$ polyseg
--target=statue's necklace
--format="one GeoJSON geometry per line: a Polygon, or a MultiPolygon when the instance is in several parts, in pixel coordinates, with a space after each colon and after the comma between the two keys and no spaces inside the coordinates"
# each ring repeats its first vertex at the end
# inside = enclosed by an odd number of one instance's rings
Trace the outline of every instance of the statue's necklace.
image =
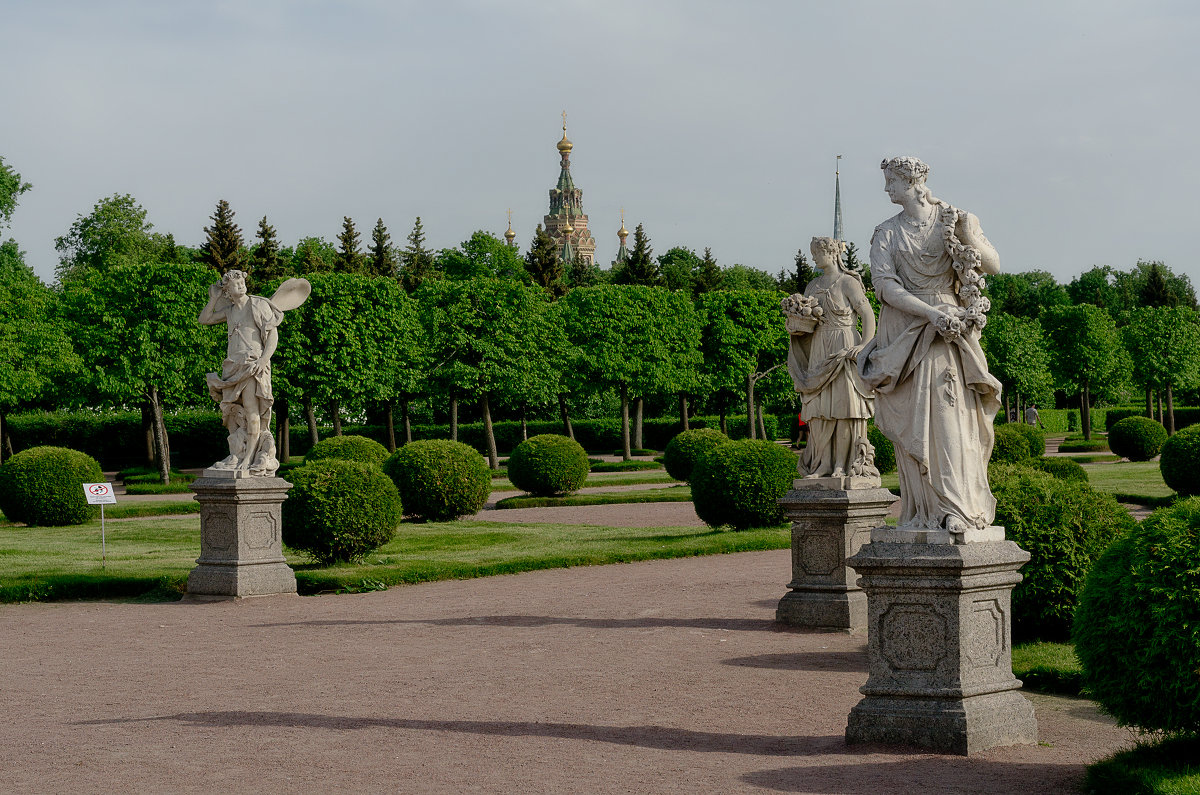
{"type": "Polygon", "coordinates": [[[931,208],[931,210],[924,220],[913,220],[906,214],[902,212],[900,216],[902,221],[911,228],[919,230],[927,228],[933,220],[936,214],[936,208],[931,208]]]}

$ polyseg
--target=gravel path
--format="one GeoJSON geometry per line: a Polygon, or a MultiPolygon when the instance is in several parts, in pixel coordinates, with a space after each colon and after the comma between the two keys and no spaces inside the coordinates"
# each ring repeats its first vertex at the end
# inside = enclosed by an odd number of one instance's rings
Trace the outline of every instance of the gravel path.
{"type": "Polygon", "coordinates": [[[844,634],[782,631],[771,620],[789,573],[789,552],[781,550],[441,582],[348,596],[283,597],[214,604],[31,604],[0,607],[0,709],[0,790],[7,792],[591,792],[1048,793],[1072,792],[1086,764],[1132,742],[1085,701],[1034,695],[1042,744],[991,750],[970,759],[843,744],[846,717],[865,679],[865,639],[844,634]]]}

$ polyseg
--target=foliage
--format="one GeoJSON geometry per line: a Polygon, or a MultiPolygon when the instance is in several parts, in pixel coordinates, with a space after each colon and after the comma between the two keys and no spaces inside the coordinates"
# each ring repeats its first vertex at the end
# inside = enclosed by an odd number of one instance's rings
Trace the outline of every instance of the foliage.
{"type": "Polygon", "coordinates": [[[729,442],[729,438],[718,430],[707,428],[699,428],[681,432],[670,440],[664,452],[664,463],[666,470],[674,479],[690,482],[697,460],[719,445],[729,442]]]}
{"type": "Polygon", "coordinates": [[[400,493],[406,515],[429,521],[444,521],[476,513],[484,506],[491,492],[491,478],[486,465],[478,452],[464,444],[447,440],[414,441],[400,448],[384,462],[383,470],[395,483],[400,493]]]}
{"type": "Polygon", "coordinates": [[[1185,306],[1141,306],[1126,314],[1121,332],[1123,341],[1132,361],[1132,369],[1135,380],[1146,389],[1194,387],[1200,379],[1200,319],[1196,310],[1185,306]]]}
{"type": "Polygon", "coordinates": [[[1166,429],[1158,422],[1150,418],[1137,416],[1124,419],[1116,423],[1108,432],[1108,444],[1113,453],[1131,461],[1148,461],[1159,454],[1168,437],[1166,429]]]}
{"type": "Polygon", "coordinates": [[[1038,269],[1025,272],[989,274],[985,278],[986,292],[991,302],[993,312],[997,314],[1007,314],[1029,319],[1037,319],[1042,311],[1070,305],[1071,301],[1066,289],[1057,283],[1050,273],[1038,269]]]}
{"type": "Polygon", "coordinates": [[[694,293],[694,287],[696,276],[704,266],[703,260],[694,252],[686,247],[676,246],[658,257],[659,269],[663,276],[664,284],[669,290],[681,290],[694,293]]]}
{"type": "Polygon", "coordinates": [[[727,291],[743,291],[747,290],[776,292],[777,288],[776,279],[765,271],[738,263],[735,263],[722,271],[720,289],[727,291]]]}
{"type": "Polygon", "coordinates": [[[1141,742],[1131,749],[1118,752],[1088,767],[1083,789],[1096,795],[1190,795],[1200,792],[1200,739],[1199,734],[1162,737],[1155,742],[1141,742]]]}
{"type": "Polygon", "coordinates": [[[1066,457],[1035,457],[1021,461],[1022,465],[1034,468],[1060,479],[1079,481],[1087,484],[1089,480],[1087,472],[1078,462],[1066,457]]]}
{"type": "Polygon", "coordinates": [[[785,521],[784,513],[778,502],[790,488],[796,475],[798,462],[796,454],[772,442],[763,440],[746,440],[718,445],[697,461],[692,473],[691,484],[696,513],[705,523],[714,527],[731,526],[736,529],[779,525],[785,521]]]}
{"type": "Polygon", "coordinates": [[[244,271],[248,269],[248,261],[240,228],[233,220],[235,214],[226,200],[220,199],[211,218],[213,223],[211,227],[205,227],[206,240],[202,247],[201,261],[222,274],[234,269],[244,271]]]}
{"type": "Polygon", "coordinates": [[[349,460],[380,466],[389,456],[388,449],[376,441],[357,434],[330,437],[320,441],[309,450],[305,457],[306,464],[325,459],[349,460]]]}
{"type": "Polygon", "coordinates": [[[623,267],[615,269],[611,277],[614,284],[627,285],[660,286],[665,283],[660,267],[653,257],[649,239],[644,230],[643,226],[640,222],[634,229],[634,247],[623,267]]]}
{"type": "Polygon", "coordinates": [[[87,504],[81,484],[105,481],[99,465],[94,459],[84,453],[66,448],[45,446],[28,449],[16,454],[0,466],[0,510],[11,521],[33,525],[56,526],[81,524],[98,516],[99,508],[87,504]]]}
{"type": "Polygon", "coordinates": [[[654,503],[669,502],[687,502],[692,499],[689,487],[675,485],[664,488],[624,492],[544,497],[522,496],[509,497],[497,502],[496,506],[498,510],[541,507],[573,507],[597,505],[654,503]]]}
{"type": "Polygon", "coordinates": [[[1045,455],[1046,451],[1046,445],[1045,434],[1035,426],[1022,423],[1012,423],[1005,426],[1015,430],[1024,436],[1028,444],[1030,455],[1034,457],[1040,457],[1045,455]]]}
{"type": "MultiPolygon", "coordinates": [[[[457,248],[441,250],[437,257],[436,267],[449,279],[497,278],[519,280],[527,283],[529,278],[516,247],[482,230],[477,230],[457,248]]],[[[551,240],[551,254],[553,247],[551,240]]]]}
{"type": "Polygon", "coordinates": [[[1026,466],[993,464],[989,468],[989,482],[997,503],[995,523],[1006,528],[1006,536],[1032,555],[1031,561],[1022,568],[1023,579],[1013,592],[1012,602],[1014,638],[1062,639],[1068,635],[1079,592],[1092,565],[1110,544],[1137,525],[1129,512],[1110,495],[1093,489],[1085,483],[1059,479],[1026,466]]]}
{"type": "Polygon", "coordinates": [[[881,474],[886,474],[896,470],[897,464],[894,445],[891,440],[878,429],[871,420],[868,426],[868,440],[875,449],[874,464],[881,474]]]}
{"type": "Polygon", "coordinates": [[[713,392],[716,404],[728,406],[746,394],[748,382],[756,377],[782,367],[786,359],[788,339],[783,316],[779,309],[780,294],[774,290],[748,290],[732,291],[720,290],[703,294],[696,302],[703,321],[701,338],[702,366],[707,388],[713,392]]]}
{"type": "Polygon", "coordinates": [[[374,276],[391,278],[395,277],[397,264],[389,233],[380,216],[372,230],[371,237],[371,243],[366,261],[366,269],[369,274],[374,276]]]}
{"type": "Polygon", "coordinates": [[[794,272],[781,271],[777,279],[777,286],[779,290],[787,294],[803,293],[809,282],[816,278],[818,274],[808,262],[805,249],[801,246],[794,259],[794,272]]]}
{"type": "Polygon", "coordinates": [[[1012,668],[1014,676],[1021,680],[1025,689],[1071,696],[1080,696],[1082,684],[1082,667],[1071,644],[1040,641],[1021,644],[1012,644],[1012,668]]]}
{"type": "Polygon", "coordinates": [[[993,311],[989,316],[980,341],[987,357],[989,371],[1001,382],[1005,389],[1038,404],[1053,402],[1053,380],[1050,370],[1050,357],[1041,325],[1037,319],[1017,316],[993,311]]]}
{"type": "Polygon", "coordinates": [[[22,176],[10,166],[4,163],[3,156],[0,156],[0,228],[4,228],[9,225],[18,202],[18,197],[33,187],[30,183],[23,181],[22,176]]]}
{"type": "Polygon", "coordinates": [[[262,285],[285,276],[285,268],[275,228],[269,224],[265,214],[259,223],[256,235],[259,242],[254,247],[250,255],[249,266],[256,285],[262,285]]]}
{"type": "Polygon", "coordinates": [[[594,473],[602,473],[658,470],[663,469],[663,465],[657,461],[653,461],[632,460],[630,461],[621,461],[590,463],[590,471],[594,473]]]}
{"type": "Polygon", "coordinates": [[[305,551],[322,564],[357,561],[393,537],[402,517],[401,499],[393,482],[376,466],[352,460],[325,459],[293,470],[291,477],[294,485],[282,507],[282,539],[290,548],[305,551]]]}
{"type": "Polygon", "coordinates": [[[1099,394],[1114,391],[1127,377],[1129,362],[1112,317],[1104,310],[1087,304],[1045,310],[1042,316],[1042,323],[1052,342],[1051,368],[1059,388],[1080,395],[1084,434],[1090,439],[1091,423],[1090,409],[1092,392],[1099,394]]]}
{"type": "MultiPolygon", "coordinates": [[[[360,249],[361,236],[358,232],[352,219],[344,215],[343,222],[343,230],[338,236],[339,246],[336,263],[336,270],[345,273],[359,273],[365,269],[365,258],[360,249]]],[[[387,276],[391,274],[383,274],[387,276]]]]}
{"type": "Polygon", "coordinates": [[[428,281],[436,279],[439,275],[435,268],[435,255],[425,247],[425,239],[420,216],[416,216],[413,229],[407,239],[407,246],[398,254],[398,276],[405,291],[411,294],[428,281]]]}
{"type": "Polygon", "coordinates": [[[290,266],[290,272],[305,275],[334,271],[337,258],[337,251],[332,244],[320,237],[307,237],[300,240],[293,250],[290,266]]]}
{"type": "Polygon", "coordinates": [[[720,288],[722,274],[716,259],[713,255],[710,248],[706,247],[699,266],[693,277],[692,292],[697,296],[720,288]]]}
{"type": "Polygon", "coordinates": [[[564,275],[564,264],[560,256],[553,238],[538,224],[524,263],[525,270],[536,284],[554,295],[560,295],[565,292],[564,275]]]}
{"type": "Polygon", "coordinates": [[[1018,426],[1014,424],[1006,424],[995,427],[995,438],[990,461],[1006,463],[1017,463],[1030,458],[1032,454],[1028,439],[1025,434],[1020,431],[1018,426]]]}
{"type": "Polygon", "coordinates": [[[586,483],[589,470],[587,455],[582,446],[568,437],[551,434],[532,436],[517,446],[512,452],[508,466],[509,478],[516,487],[534,496],[548,496],[574,493],[586,483]]]}
{"type": "Polygon", "coordinates": [[[1182,495],[1191,496],[1200,494],[1200,425],[1192,425],[1171,436],[1162,447],[1159,464],[1162,477],[1167,486],[1182,495]]]}
{"type": "Polygon", "coordinates": [[[1114,544],[1095,566],[1083,592],[1074,627],[1075,646],[1084,668],[1084,682],[1093,698],[1121,724],[1147,731],[1200,732],[1200,625],[1195,618],[1200,614],[1200,499],[1192,498],[1155,512],[1130,534],[1114,544]]]}
{"type": "Polygon", "coordinates": [[[55,239],[55,248],[59,252],[60,262],[55,274],[62,283],[88,270],[101,270],[123,263],[141,263],[153,258],[156,246],[150,232],[153,227],[146,219],[147,211],[129,194],[116,194],[99,200],[87,216],[78,214],[68,233],[55,239]]]}

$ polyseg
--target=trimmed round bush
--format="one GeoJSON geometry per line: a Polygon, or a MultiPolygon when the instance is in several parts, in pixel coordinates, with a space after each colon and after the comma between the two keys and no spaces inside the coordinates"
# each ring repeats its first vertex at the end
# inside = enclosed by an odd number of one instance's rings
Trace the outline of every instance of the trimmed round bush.
{"type": "Polygon", "coordinates": [[[289,547],[306,552],[322,564],[357,561],[392,538],[402,518],[402,504],[395,485],[378,467],[360,462],[331,458],[296,468],[291,474],[293,486],[282,506],[282,539],[289,547]]]}
{"type": "Polygon", "coordinates": [[[875,450],[874,465],[882,475],[896,470],[897,465],[894,446],[891,440],[872,424],[868,424],[868,439],[875,450]]]}
{"type": "Polygon", "coordinates": [[[729,437],[717,429],[707,428],[699,428],[683,431],[672,438],[668,443],[664,452],[663,463],[668,474],[676,480],[690,481],[696,463],[699,458],[716,447],[729,442],[729,437]]]}
{"type": "Polygon", "coordinates": [[[990,461],[1004,463],[1019,463],[1031,457],[1032,453],[1027,436],[1014,424],[1006,424],[995,427],[995,439],[990,461]]]}
{"type": "Polygon", "coordinates": [[[491,493],[491,474],[482,456],[468,445],[450,440],[421,440],[409,443],[400,448],[384,462],[383,470],[394,482],[400,493],[406,515],[425,521],[446,521],[462,516],[475,514],[483,507],[491,493]]]}
{"type": "Polygon", "coordinates": [[[1183,428],[1170,437],[1162,447],[1159,463],[1160,471],[1166,485],[1181,495],[1191,496],[1200,494],[1200,423],[1183,428]]]}
{"type": "Polygon", "coordinates": [[[99,517],[99,507],[87,503],[82,487],[83,483],[103,482],[105,478],[97,461],[86,453],[62,447],[41,446],[27,449],[9,458],[0,468],[0,510],[11,521],[30,525],[53,526],[77,525],[99,517]]]}
{"type": "Polygon", "coordinates": [[[1108,432],[1108,442],[1110,450],[1115,454],[1131,461],[1148,461],[1160,453],[1169,436],[1162,424],[1151,418],[1140,416],[1132,416],[1118,421],[1108,432]]]}
{"type": "Polygon", "coordinates": [[[367,437],[355,435],[333,436],[321,440],[309,450],[304,459],[306,464],[320,460],[334,459],[349,460],[381,466],[389,455],[386,447],[374,440],[367,437]]]}
{"type": "Polygon", "coordinates": [[[1113,544],[1094,567],[1081,596],[1073,633],[1076,652],[1083,666],[1083,681],[1091,696],[1122,725],[1163,732],[1200,732],[1200,595],[1200,498],[1190,498],[1155,512],[1130,534],[1113,544]]]}
{"type": "Polygon", "coordinates": [[[1040,429],[1035,426],[1023,423],[1012,423],[1005,426],[1012,428],[1023,434],[1026,439],[1031,457],[1041,457],[1045,455],[1046,449],[1045,435],[1040,429]]]}
{"type": "Polygon", "coordinates": [[[697,514],[704,522],[714,527],[731,526],[737,530],[753,527],[778,526],[786,520],[778,501],[790,489],[797,474],[798,455],[783,447],[767,440],[742,440],[717,446],[698,459],[693,470],[691,483],[694,506],[697,514]]]}
{"type": "Polygon", "coordinates": [[[1057,478],[1067,480],[1073,480],[1085,483],[1089,482],[1087,472],[1078,462],[1066,457],[1040,457],[1024,460],[1022,465],[1031,467],[1047,473],[1057,478]]]}
{"type": "Polygon", "coordinates": [[[1013,638],[1060,640],[1068,637],[1079,594],[1092,565],[1113,542],[1136,527],[1136,520],[1109,494],[1097,491],[1085,483],[1061,479],[1023,465],[992,464],[989,468],[989,482],[997,503],[995,524],[1006,527],[1006,536],[1031,554],[1031,561],[1022,568],[1023,581],[1012,592],[1013,638]]]}
{"type": "Polygon", "coordinates": [[[515,447],[510,456],[508,466],[508,477],[515,486],[533,496],[549,496],[573,493],[583,486],[589,474],[589,464],[586,452],[580,444],[566,436],[550,434],[532,436],[515,447]]]}

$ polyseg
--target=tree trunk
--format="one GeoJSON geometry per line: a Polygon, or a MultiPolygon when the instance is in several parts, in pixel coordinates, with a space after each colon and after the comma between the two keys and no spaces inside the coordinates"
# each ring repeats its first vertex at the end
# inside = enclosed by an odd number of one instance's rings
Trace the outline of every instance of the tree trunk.
{"type": "Polygon", "coordinates": [[[147,400],[141,407],[142,430],[145,444],[145,460],[147,464],[153,465],[155,461],[155,453],[154,430],[153,412],[147,400]]]}
{"type": "Polygon", "coordinates": [[[402,420],[404,434],[405,444],[412,443],[412,433],[409,406],[409,399],[406,397],[401,400],[402,420]]]}
{"type": "Polygon", "coordinates": [[[290,456],[290,409],[288,399],[281,398],[275,402],[274,415],[276,424],[277,448],[277,458],[281,463],[286,464],[290,456]]]}
{"type": "Polygon", "coordinates": [[[153,417],[154,440],[157,453],[156,462],[161,483],[170,484],[170,468],[169,449],[167,445],[167,437],[162,417],[162,410],[158,398],[157,387],[151,386],[148,392],[148,397],[153,417]]]}
{"type": "Polygon", "coordinates": [[[1153,412],[1152,389],[1148,382],[1145,387],[1145,416],[1149,418],[1153,418],[1153,412]]]}
{"type": "Polygon", "coordinates": [[[310,442],[310,447],[316,445],[319,440],[317,425],[311,398],[306,396],[303,401],[303,405],[309,432],[310,442]]]}
{"type": "MultiPolygon", "coordinates": [[[[4,455],[10,458],[14,455],[14,451],[11,434],[7,421],[2,421],[2,430],[0,430],[0,448],[4,450],[4,455]]],[[[0,422],[4,419],[3,415],[0,415],[0,422]]]]}
{"type": "Polygon", "coordinates": [[[765,425],[764,410],[762,405],[760,402],[757,408],[757,417],[760,436],[764,440],[771,441],[768,437],[765,425]]]}
{"type": "Polygon", "coordinates": [[[522,441],[528,440],[528,435],[526,411],[525,407],[523,404],[520,414],[522,441]]]}
{"type": "Polygon", "coordinates": [[[680,419],[682,430],[686,431],[689,430],[688,407],[687,398],[684,393],[679,393],[678,397],[679,403],[680,419]]]}
{"type": "Polygon", "coordinates": [[[644,449],[643,424],[644,398],[640,397],[635,400],[635,416],[633,446],[636,449],[644,449]]]}
{"type": "Polygon", "coordinates": [[[386,440],[387,445],[389,452],[395,452],[396,448],[396,440],[393,409],[393,402],[390,400],[385,402],[386,440]]]}
{"type": "Polygon", "coordinates": [[[1084,439],[1091,440],[1091,430],[1090,399],[1089,390],[1086,382],[1081,391],[1081,423],[1084,439]]]}
{"type": "Polygon", "coordinates": [[[1171,383],[1168,383],[1166,389],[1166,420],[1165,427],[1169,436],[1174,434],[1175,428],[1173,405],[1173,387],[1171,383]]]}
{"type": "Polygon", "coordinates": [[[756,431],[754,419],[755,414],[754,387],[753,375],[748,375],[747,380],[746,403],[747,431],[747,438],[752,440],[756,438],[756,431]]]}
{"type": "Polygon", "coordinates": [[[632,459],[630,441],[630,427],[629,408],[628,387],[626,383],[622,382],[620,386],[621,413],[621,424],[623,451],[622,454],[623,460],[628,461],[632,459]]]}
{"type": "Polygon", "coordinates": [[[343,435],[340,413],[340,403],[336,400],[332,400],[329,405],[329,410],[332,417],[333,435],[339,437],[343,435]]]}
{"type": "Polygon", "coordinates": [[[1004,422],[1010,422],[1012,414],[1011,395],[1008,391],[1005,391],[1004,396],[1004,422]]]}
{"type": "Polygon", "coordinates": [[[497,449],[490,410],[489,396],[485,392],[482,398],[482,407],[489,462],[489,467],[493,470],[498,470],[499,466],[497,449]]]}
{"type": "Polygon", "coordinates": [[[1156,392],[1157,416],[1157,421],[1165,426],[1163,411],[1162,389],[1157,389],[1156,392]]]}
{"type": "Polygon", "coordinates": [[[458,441],[458,397],[450,397],[450,437],[452,441],[458,441]]]}
{"type": "Polygon", "coordinates": [[[573,440],[575,439],[573,428],[569,415],[567,402],[565,393],[560,393],[558,396],[559,409],[566,436],[573,440]]]}
{"type": "Polygon", "coordinates": [[[719,411],[719,423],[720,431],[728,437],[728,430],[726,410],[723,406],[719,411]]]}

